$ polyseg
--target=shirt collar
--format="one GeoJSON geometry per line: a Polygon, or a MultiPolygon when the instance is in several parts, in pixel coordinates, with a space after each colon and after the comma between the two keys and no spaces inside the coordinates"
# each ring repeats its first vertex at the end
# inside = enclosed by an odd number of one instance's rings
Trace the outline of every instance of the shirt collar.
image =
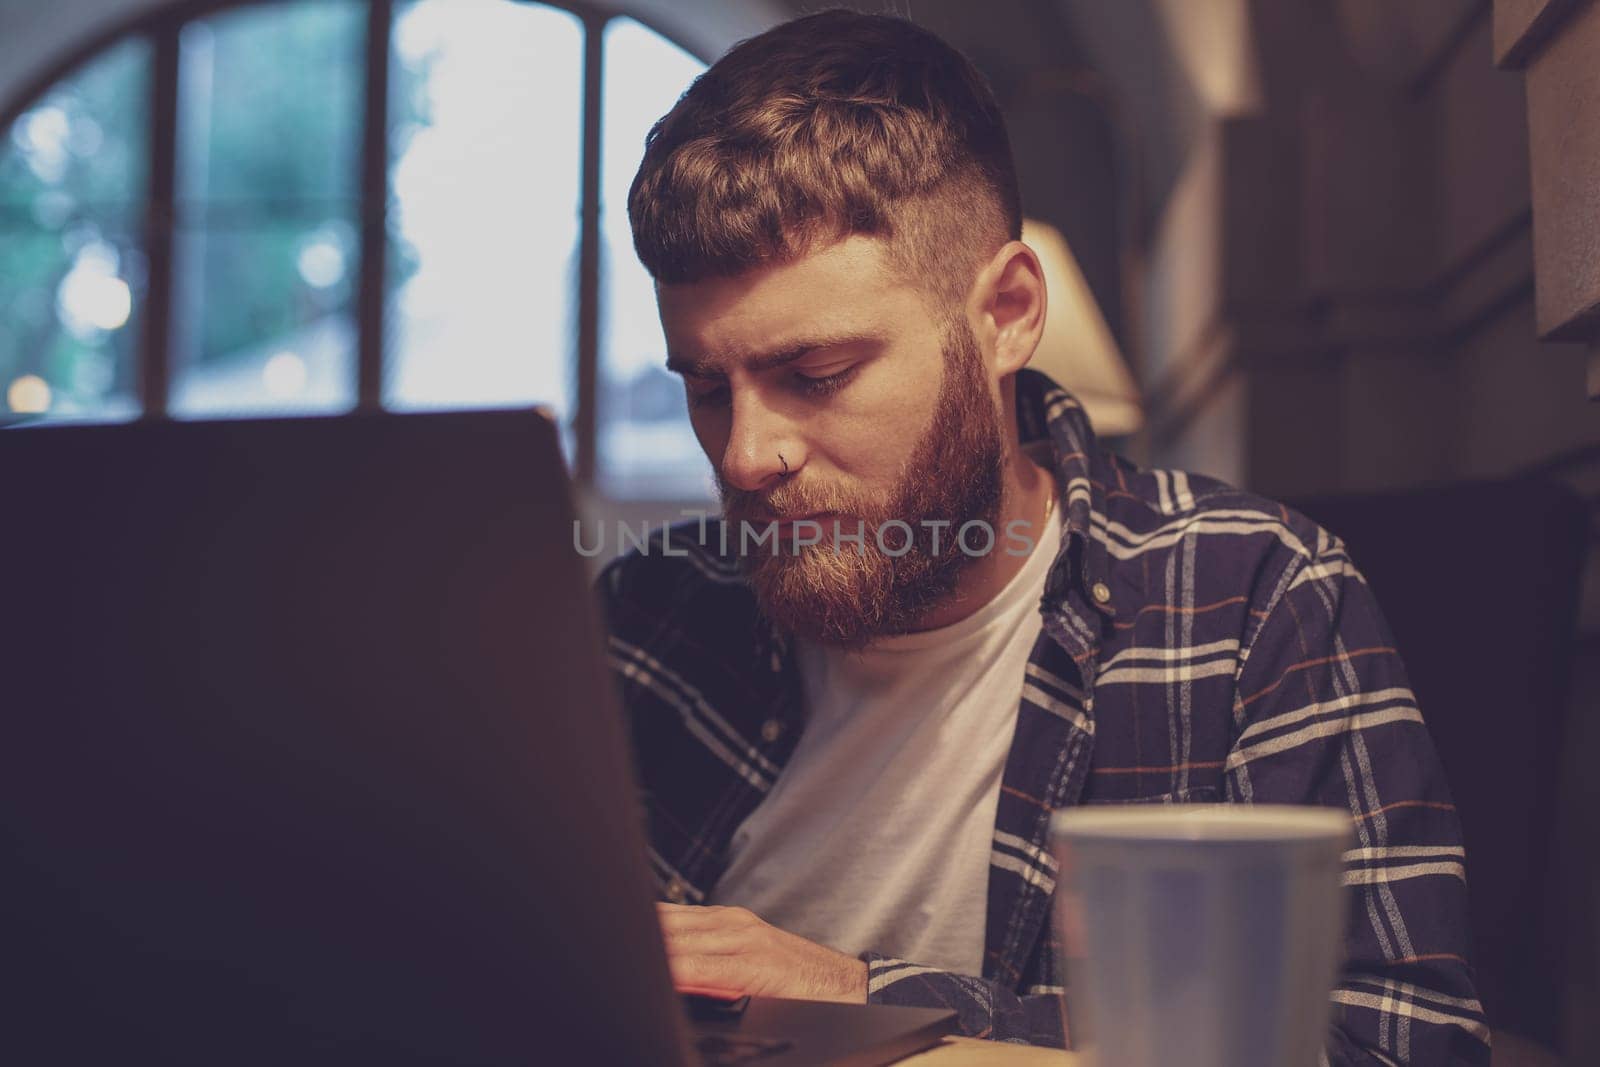
{"type": "Polygon", "coordinates": [[[1043,373],[1026,368],[1016,373],[1015,388],[1020,445],[1048,440],[1063,523],[1062,545],[1046,586],[1046,597],[1059,602],[1073,589],[1094,609],[1107,617],[1116,615],[1109,577],[1109,560],[1103,533],[1105,522],[1105,478],[1099,467],[1105,462],[1088,417],[1080,402],[1043,373]],[[1094,536],[1097,523],[1103,535],[1094,536]]]}

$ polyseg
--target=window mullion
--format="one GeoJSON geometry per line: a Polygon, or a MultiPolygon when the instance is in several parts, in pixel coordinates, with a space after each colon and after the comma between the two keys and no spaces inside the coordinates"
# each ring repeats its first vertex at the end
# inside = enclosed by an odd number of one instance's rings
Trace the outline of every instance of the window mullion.
{"type": "Polygon", "coordinates": [[[605,15],[585,14],[583,108],[576,371],[577,393],[574,419],[575,479],[584,486],[594,486],[597,466],[598,422],[597,416],[600,302],[600,206],[602,116],[601,111],[605,15]]]}
{"type": "Polygon", "coordinates": [[[148,270],[145,309],[138,360],[139,395],[144,418],[156,419],[167,416],[171,370],[170,357],[174,229],[176,224],[175,196],[180,32],[180,20],[165,20],[154,29],[150,121],[150,172],[144,226],[148,270]]]}
{"type": "Polygon", "coordinates": [[[393,0],[371,0],[368,15],[365,62],[365,91],[360,196],[360,250],[357,305],[358,356],[357,361],[357,409],[376,410],[382,406],[384,314],[388,217],[388,101],[390,42],[393,17],[393,0]]]}

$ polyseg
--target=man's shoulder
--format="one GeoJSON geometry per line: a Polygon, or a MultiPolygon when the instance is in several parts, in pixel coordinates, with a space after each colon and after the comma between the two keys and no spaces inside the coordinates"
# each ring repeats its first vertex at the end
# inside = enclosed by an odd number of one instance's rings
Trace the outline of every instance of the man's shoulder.
{"type": "Polygon", "coordinates": [[[645,733],[635,737],[648,785],[653,773],[686,752],[701,753],[738,737],[738,752],[748,749],[751,728],[745,717],[770,713],[775,687],[787,684],[777,674],[773,639],[735,557],[720,548],[717,524],[707,523],[705,538],[697,521],[655,530],[652,538],[606,564],[596,583],[606,629],[609,659],[621,679],[624,708],[645,733]],[[669,725],[682,714],[690,734],[679,737],[669,725]],[[712,731],[712,740],[689,738],[704,728],[712,731]],[[679,714],[658,715],[665,709],[679,714]]]}
{"type": "Polygon", "coordinates": [[[1291,506],[1204,475],[1172,469],[1142,469],[1114,456],[1103,494],[1104,516],[1093,516],[1094,537],[1105,546],[1113,589],[1128,590],[1125,601],[1144,624],[1129,631],[1130,640],[1152,641],[1147,629],[1178,613],[1191,619],[1196,631],[1248,638],[1291,588],[1319,578],[1364,580],[1339,538],[1291,506]]]}
{"type": "Polygon", "coordinates": [[[720,520],[690,521],[659,527],[603,567],[597,583],[606,611],[608,625],[614,630],[632,617],[651,621],[655,625],[668,618],[684,625],[715,620],[722,625],[751,625],[756,604],[738,560],[725,541],[720,520]]]}
{"type": "Polygon", "coordinates": [[[1130,558],[1181,545],[1190,538],[1197,552],[1232,557],[1257,558],[1264,553],[1280,557],[1286,565],[1300,565],[1342,550],[1337,538],[1310,518],[1286,504],[1202,474],[1167,468],[1140,468],[1119,457],[1111,455],[1105,484],[1103,532],[1114,557],[1130,558]]]}

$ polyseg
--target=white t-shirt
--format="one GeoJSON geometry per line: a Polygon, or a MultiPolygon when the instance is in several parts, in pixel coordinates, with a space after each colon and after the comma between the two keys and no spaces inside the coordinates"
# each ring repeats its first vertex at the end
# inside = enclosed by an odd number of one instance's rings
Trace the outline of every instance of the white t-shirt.
{"type": "Polygon", "coordinates": [[[870,950],[973,976],[982,971],[989,867],[1000,782],[1013,734],[1028,658],[1041,628],[1039,601],[1060,541],[1059,520],[1051,521],[1023,567],[991,602],[949,627],[878,640],[858,654],[802,643],[796,647],[806,700],[807,726],[773,789],[732,835],[730,864],[711,894],[710,903],[742,905],[775,926],[852,955],[870,950]]]}

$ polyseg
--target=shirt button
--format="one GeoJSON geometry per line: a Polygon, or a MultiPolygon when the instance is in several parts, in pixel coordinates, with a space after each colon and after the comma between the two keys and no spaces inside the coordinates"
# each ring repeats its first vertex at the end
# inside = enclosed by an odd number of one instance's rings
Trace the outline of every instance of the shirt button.
{"type": "Polygon", "coordinates": [[[678,878],[671,878],[664,888],[664,894],[670,902],[680,904],[684,902],[686,896],[684,884],[678,878]]]}
{"type": "Polygon", "coordinates": [[[1109,603],[1111,599],[1111,592],[1108,586],[1103,582],[1096,582],[1090,590],[1095,601],[1101,604],[1109,603]]]}
{"type": "Polygon", "coordinates": [[[777,719],[769,719],[762,724],[761,735],[764,741],[768,743],[775,742],[783,733],[783,724],[777,719]]]}

